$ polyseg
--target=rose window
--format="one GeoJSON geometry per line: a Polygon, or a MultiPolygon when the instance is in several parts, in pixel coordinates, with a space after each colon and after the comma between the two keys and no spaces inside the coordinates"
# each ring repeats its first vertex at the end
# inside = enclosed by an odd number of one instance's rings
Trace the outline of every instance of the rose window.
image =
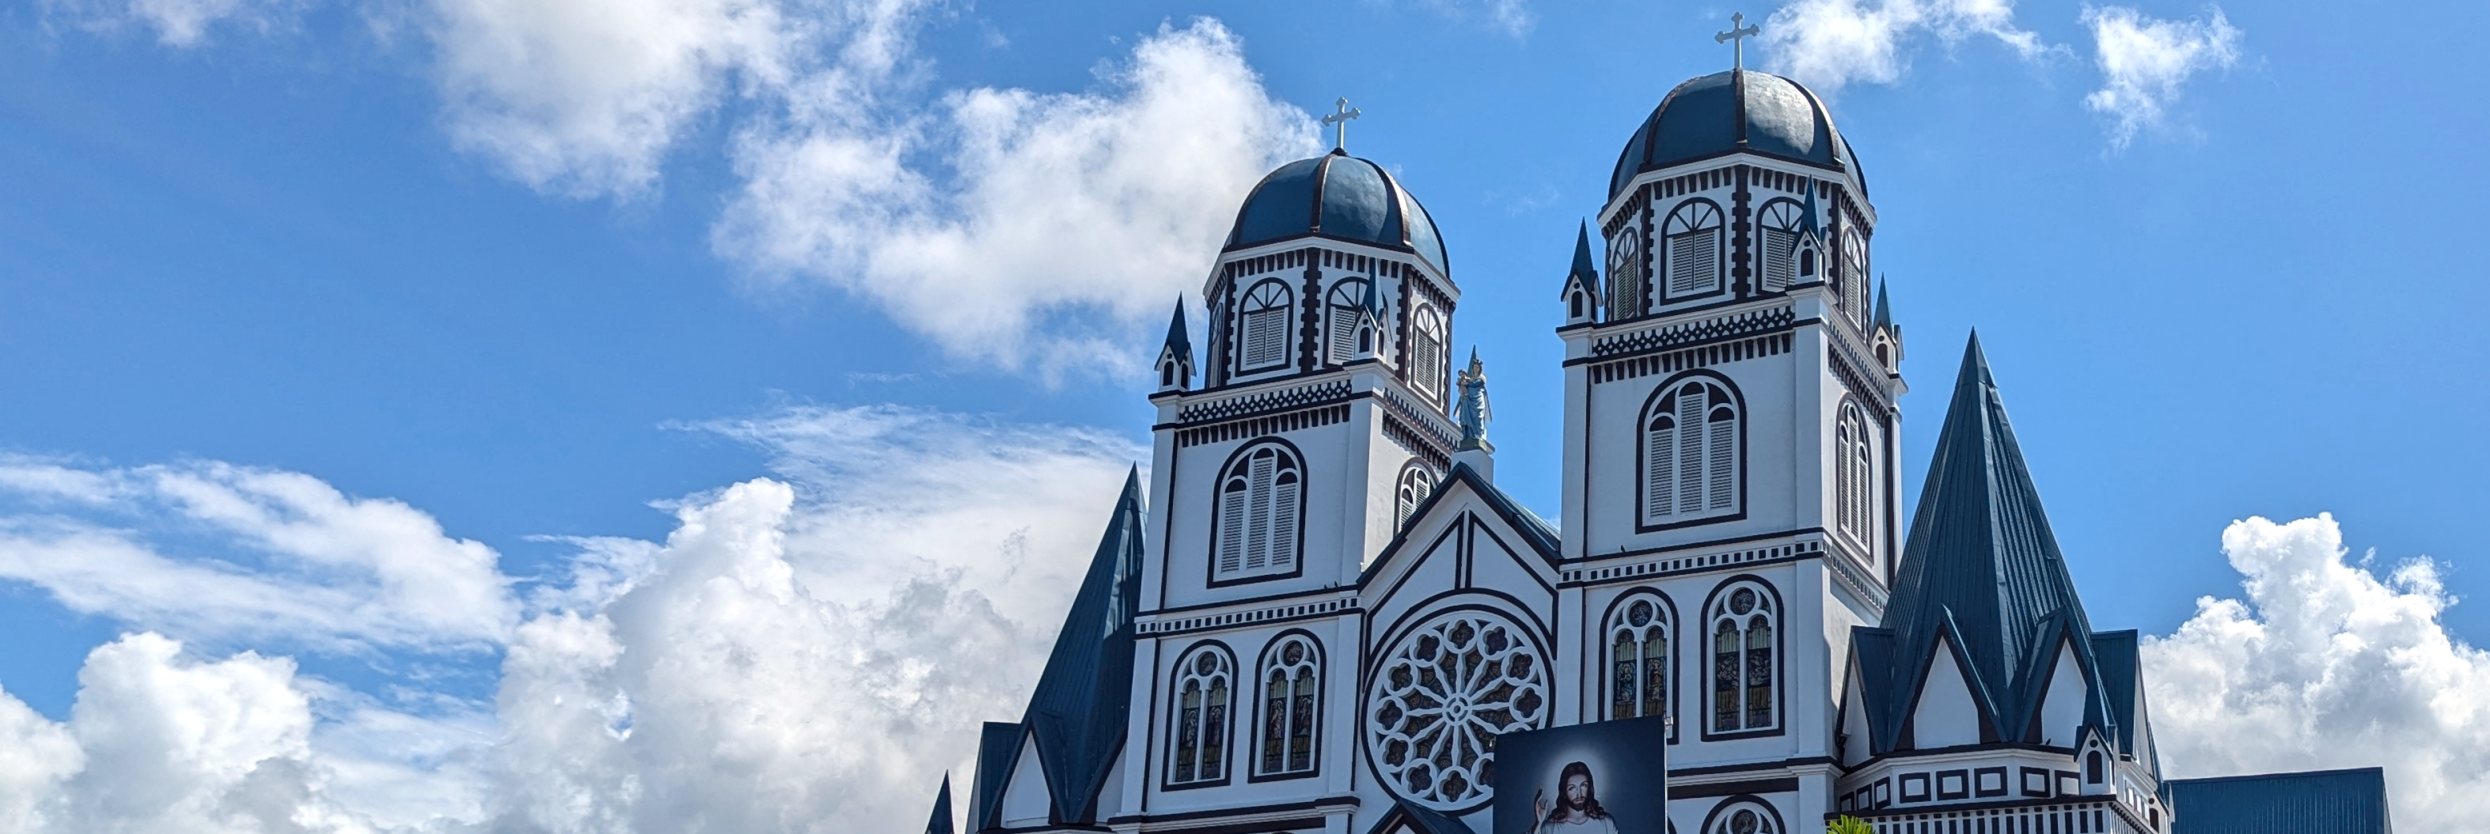
{"type": "Polygon", "coordinates": [[[1472,806],[1488,794],[1493,777],[1493,753],[1496,733],[1546,727],[1549,693],[1546,665],[1522,631],[1500,616],[1479,610],[1447,613],[1410,632],[1386,656],[1377,673],[1368,710],[1370,755],[1395,793],[1443,811],[1472,806]]]}

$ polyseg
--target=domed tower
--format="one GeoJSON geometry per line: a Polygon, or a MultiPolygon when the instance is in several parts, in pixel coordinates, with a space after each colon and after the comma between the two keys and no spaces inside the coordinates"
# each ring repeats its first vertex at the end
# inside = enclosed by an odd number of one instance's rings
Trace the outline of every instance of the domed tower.
{"type": "MultiPolygon", "coordinates": [[[[1876,221],[1858,161],[1818,97],[1791,79],[1734,69],[1681,83],[1625,138],[1597,224],[1606,257],[1579,251],[1563,285],[1566,396],[1563,549],[1585,627],[1576,648],[1585,693],[1571,719],[1586,722],[1666,713],[1676,722],[1669,767],[1703,773],[1676,780],[1671,795],[1717,796],[1706,789],[1755,795],[1756,814],[1786,814],[1769,831],[1799,830],[1829,802],[1834,785],[1829,765],[1834,745],[1838,669],[1850,627],[1880,622],[1897,553],[1899,334],[1874,310],[1869,246],[1876,221]],[[1584,274],[1604,263],[1606,280],[1584,274]]],[[[1682,830],[1710,832],[1721,799],[1672,809],[1682,830]]]]}

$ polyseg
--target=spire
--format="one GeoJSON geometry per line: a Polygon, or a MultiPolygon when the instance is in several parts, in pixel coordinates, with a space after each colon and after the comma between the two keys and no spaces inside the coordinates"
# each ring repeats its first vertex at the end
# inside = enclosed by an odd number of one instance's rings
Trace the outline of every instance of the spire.
{"type": "Polygon", "coordinates": [[[1189,387],[1195,365],[1185,317],[1183,300],[1180,296],[1176,303],[1158,365],[1161,392],[1175,391],[1189,387]]]}
{"type": "Polygon", "coordinates": [[[1191,362],[1192,354],[1182,298],[1175,303],[1171,322],[1165,340],[1165,346],[1189,366],[1191,362]]]}
{"type": "Polygon", "coordinates": [[[925,834],[954,834],[955,830],[953,819],[950,782],[948,771],[946,772],[937,795],[930,818],[925,829],[925,834]]]}
{"type": "Polygon", "coordinates": [[[1577,244],[1568,278],[1581,278],[1586,288],[1598,286],[1598,275],[1588,241],[1586,219],[1578,230],[1577,244]]]}
{"type": "MultiPolygon", "coordinates": [[[[1890,313],[1885,280],[1880,275],[1873,310],[1873,325],[1875,329],[1890,331],[1892,324],[1890,313]]],[[[1974,337],[1974,345],[1976,348],[1976,331],[1974,337]]]]}
{"type": "Polygon", "coordinates": [[[1803,228],[1811,235],[1822,239],[1822,226],[1818,209],[1813,179],[1807,179],[1803,188],[1804,203],[1803,208],[1803,228]]]}
{"type": "Polygon", "coordinates": [[[1022,725],[1033,736],[1056,812],[1066,821],[1087,824],[1097,821],[1093,806],[1126,730],[1134,634],[1143,547],[1143,499],[1136,465],[1129,475],[1032,697],[1022,725]]]}
{"type": "MultiPolygon", "coordinates": [[[[2017,740],[2041,698],[2040,687],[2063,639],[2072,639],[2079,654],[2090,656],[2091,631],[1975,333],[1969,342],[1903,554],[1883,629],[1895,637],[1892,685],[1916,686],[1942,635],[1958,643],[1975,696],[2009,742],[2017,740]]],[[[1897,713],[1885,726],[1892,732],[1902,723],[1897,713]]],[[[1885,699],[1888,705],[1908,704],[1906,696],[1885,699]]]]}
{"type": "Polygon", "coordinates": [[[1375,324],[1379,335],[1383,330],[1383,324],[1385,317],[1379,290],[1379,279],[1371,274],[1366,282],[1361,302],[1363,308],[1375,324]]]}

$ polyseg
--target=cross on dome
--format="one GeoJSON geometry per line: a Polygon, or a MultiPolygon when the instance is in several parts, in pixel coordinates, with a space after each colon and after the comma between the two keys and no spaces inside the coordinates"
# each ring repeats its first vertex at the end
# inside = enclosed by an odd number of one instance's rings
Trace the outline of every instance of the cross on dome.
{"type": "Polygon", "coordinates": [[[1731,30],[1715,34],[1716,43],[1727,42],[1733,44],[1733,69],[1742,70],[1742,53],[1743,39],[1759,35],[1760,29],[1758,25],[1744,25],[1743,12],[1733,13],[1731,30]]]}
{"type": "Polygon", "coordinates": [[[1336,100],[1336,113],[1323,116],[1320,122],[1327,127],[1336,126],[1337,130],[1335,145],[1335,149],[1345,152],[1345,138],[1348,121],[1362,116],[1362,111],[1348,106],[1348,101],[1343,97],[1336,100]]]}

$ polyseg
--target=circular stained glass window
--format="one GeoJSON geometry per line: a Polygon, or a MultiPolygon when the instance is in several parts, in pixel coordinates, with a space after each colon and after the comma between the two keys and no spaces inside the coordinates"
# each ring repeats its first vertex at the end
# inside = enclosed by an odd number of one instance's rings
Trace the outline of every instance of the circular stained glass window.
{"type": "Polygon", "coordinates": [[[1546,727],[1550,705],[1547,663],[1521,629],[1500,615],[1480,610],[1443,613],[1407,633],[1387,652],[1376,673],[1367,708],[1369,754],[1395,794],[1440,810],[1468,809],[1487,799],[1492,781],[1495,733],[1546,727]]]}

